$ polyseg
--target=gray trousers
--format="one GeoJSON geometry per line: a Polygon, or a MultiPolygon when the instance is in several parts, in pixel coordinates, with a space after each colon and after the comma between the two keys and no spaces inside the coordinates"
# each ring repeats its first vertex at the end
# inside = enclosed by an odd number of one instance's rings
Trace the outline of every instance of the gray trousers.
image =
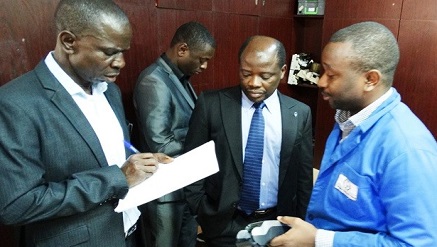
{"type": "Polygon", "coordinates": [[[147,247],[196,247],[197,227],[197,223],[194,217],[190,213],[187,203],[183,200],[172,202],[159,202],[155,200],[142,206],[141,208],[145,233],[146,237],[147,247]]]}

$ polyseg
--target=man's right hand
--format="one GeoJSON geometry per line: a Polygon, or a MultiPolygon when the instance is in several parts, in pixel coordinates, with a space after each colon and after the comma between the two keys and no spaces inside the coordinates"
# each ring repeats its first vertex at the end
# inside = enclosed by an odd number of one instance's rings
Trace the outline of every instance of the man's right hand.
{"type": "Polygon", "coordinates": [[[311,224],[299,218],[283,216],[280,216],[276,218],[282,223],[288,225],[291,229],[285,233],[271,240],[269,244],[270,247],[315,247],[315,240],[317,229],[311,224]]]}
{"type": "Polygon", "coordinates": [[[122,172],[125,174],[128,184],[130,188],[135,186],[142,182],[153,175],[157,170],[160,163],[170,163],[174,159],[162,153],[140,153],[136,154],[130,156],[126,161],[121,168],[122,172]]]}

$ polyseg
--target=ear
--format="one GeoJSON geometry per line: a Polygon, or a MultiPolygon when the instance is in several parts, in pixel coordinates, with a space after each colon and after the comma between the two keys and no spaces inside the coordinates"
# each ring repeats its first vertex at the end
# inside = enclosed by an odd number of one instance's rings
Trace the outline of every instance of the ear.
{"type": "Polygon", "coordinates": [[[284,64],[281,69],[281,77],[279,78],[283,79],[287,70],[287,66],[288,65],[284,64]]]}
{"type": "Polygon", "coordinates": [[[189,48],[187,44],[188,43],[180,43],[178,44],[177,45],[177,53],[179,57],[182,57],[189,53],[189,48]]]}
{"type": "Polygon", "coordinates": [[[373,70],[369,70],[369,71],[365,73],[366,81],[364,86],[364,90],[367,91],[371,91],[379,84],[381,84],[381,78],[382,76],[380,71],[375,69],[373,70]]]}
{"type": "Polygon", "coordinates": [[[63,31],[58,34],[58,42],[60,42],[60,44],[63,50],[68,54],[73,54],[75,51],[75,47],[77,39],[77,36],[71,32],[69,31],[63,31]]]}

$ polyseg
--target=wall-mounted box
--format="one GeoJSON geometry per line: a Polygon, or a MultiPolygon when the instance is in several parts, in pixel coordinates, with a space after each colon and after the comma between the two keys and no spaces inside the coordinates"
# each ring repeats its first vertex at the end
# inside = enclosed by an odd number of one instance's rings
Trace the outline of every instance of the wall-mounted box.
{"type": "Polygon", "coordinates": [[[324,15],[325,4],[325,0],[299,0],[298,2],[297,15],[324,15]]]}

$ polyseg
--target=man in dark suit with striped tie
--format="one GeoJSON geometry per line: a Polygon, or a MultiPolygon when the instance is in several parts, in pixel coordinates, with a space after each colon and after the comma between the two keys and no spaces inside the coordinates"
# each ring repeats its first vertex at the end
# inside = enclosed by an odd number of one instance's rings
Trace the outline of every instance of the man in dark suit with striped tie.
{"type": "Polygon", "coordinates": [[[285,49],[281,42],[273,38],[264,36],[252,36],[244,42],[239,53],[240,71],[239,69],[240,85],[215,91],[203,92],[199,97],[191,119],[185,145],[185,152],[214,139],[220,171],[212,176],[185,187],[186,198],[202,229],[208,246],[235,246],[235,235],[248,224],[259,220],[275,219],[277,215],[292,215],[304,218],[312,187],[312,132],[310,107],[278,92],[277,88],[287,69],[285,49]],[[252,124],[257,126],[254,132],[252,124]]]}

